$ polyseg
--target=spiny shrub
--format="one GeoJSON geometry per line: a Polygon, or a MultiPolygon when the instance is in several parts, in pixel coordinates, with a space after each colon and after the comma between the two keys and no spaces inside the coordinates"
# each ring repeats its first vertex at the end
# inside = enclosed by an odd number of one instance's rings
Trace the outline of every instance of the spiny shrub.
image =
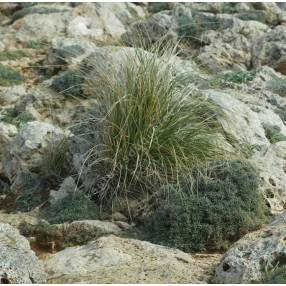
{"type": "Polygon", "coordinates": [[[18,72],[11,68],[7,66],[0,64],[0,86],[10,86],[14,85],[19,84],[23,81],[23,78],[18,72]]]}
{"type": "Polygon", "coordinates": [[[265,134],[267,138],[270,142],[272,144],[282,141],[286,141],[286,136],[282,134],[281,133],[281,128],[278,126],[269,124],[265,124],[263,125],[265,132],[265,134]]]}
{"type": "Polygon", "coordinates": [[[83,87],[82,89],[83,81],[83,77],[80,72],[72,71],[67,71],[53,81],[51,86],[54,90],[63,94],[67,96],[71,96],[75,97],[82,96],[83,92],[83,87]]]}
{"type": "Polygon", "coordinates": [[[284,266],[280,266],[271,271],[267,272],[264,278],[260,283],[267,284],[286,284],[286,267],[284,266]]]}
{"type": "Polygon", "coordinates": [[[193,167],[205,162],[224,155],[222,148],[219,146],[217,138],[216,116],[219,112],[217,107],[206,99],[197,95],[185,85],[185,74],[176,74],[172,66],[172,58],[169,52],[165,52],[159,56],[154,53],[148,53],[140,49],[135,49],[133,54],[128,54],[119,70],[113,66],[107,71],[96,70],[99,64],[95,65],[96,79],[88,80],[95,95],[99,103],[95,108],[95,115],[88,120],[82,123],[85,130],[89,129],[91,133],[95,134],[94,141],[90,142],[91,148],[86,156],[86,164],[88,171],[93,174],[96,179],[96,184],[92,190],[101,202],[121,196],[138,195],[145,191],[150,191],[168,183],[175,183],[178,177],[190,172],[193,167]]]}
{"type": "Polygon", "coordinates": [[[42,211],[41,216],[49,222],[53,224],[75,221],[75,220],[94,219],[98,219],[99,215],[99,210],[96,204],[89,199],[85,194],[80,191],[75,191],[56,203],[47,207],[47,208],[42,211]]]}
{"type": "Polygon", "coordinates": [[[229,161],[231,162],[218,164],[209,169],[206,177],[198,174],[198,178],[195,184],[190,182],[182,183],[180,189],[177,187],[170,187],[163,189],[167,199],[161,201],[161,205],[150,218],[143,228],[147,239],[155,243],[178,248],[186,252],[212,250],[224,250],[232,243],[248,232],[257,229],[267,218],[267,211],[262,196],[257,192],[258,184],[258,177],[254,168],[248,163],[240,161],[229,161]]]}
{"type": "Polygon", "coordinates": [[[239,84],[246,83],[254,79],[255,74],[254,72],[246,71],[232,71],[234,72],[229,72],[223,75],[222,78],[227,81],[239,84]]]}

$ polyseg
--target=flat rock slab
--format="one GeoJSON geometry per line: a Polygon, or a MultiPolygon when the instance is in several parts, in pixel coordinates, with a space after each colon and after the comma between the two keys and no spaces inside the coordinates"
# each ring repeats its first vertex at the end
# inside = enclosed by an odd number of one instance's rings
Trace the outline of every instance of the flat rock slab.
{"type": "MultiPolygon", "coordinates": [[[[148,242],[131,239],[125,239],[111,235],[102,237],[83,246],[71,247],[50,256],[44,261],[45,269],[48,274],[48,282],[51,283],[206,283],[209,279],[212,271],[208,271],[211,267],[204,267],[206,260],[201,257],[194,258],[190,255],[181,251],[153,244],[148,242]]],[[[215,256],[213,260],[215,264],[218,260],[215,256]]]]}

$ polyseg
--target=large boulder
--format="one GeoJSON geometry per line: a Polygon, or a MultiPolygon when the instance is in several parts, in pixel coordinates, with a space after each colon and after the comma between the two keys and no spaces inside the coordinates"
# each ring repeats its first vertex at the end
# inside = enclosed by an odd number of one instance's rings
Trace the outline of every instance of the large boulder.
{"type": "Polygon", "coordinates": [[[216,270],[214,281],[215,283],[248,284],[261,281],[265,274],[265,270],[269,271],[277,265],[282,266],[285,264],[286,252],[286,246],[285,242],[286,232],[286,212],[268,226],[258,231],[248,234],[233,245],[229,251],[225,254],[216,270]]]}
{"type": "Polygon", "coordinates": [[[34,283],[46,283],[46,275],[43,269],[42,261],[39,261],[34,253],[30,248],[28,240],[19,234],[17,230],[7,224],[0,223],[0,252],[1,256],[0,265],[0,278],[1,284],[18,284],[23,283],[27,284],[34,283]]]}
{"type": "Polygon", "coordinates": [[[277,71],[281,72],[282,74],[286,74],[286,54],[285,50],[286,38],[286,28],[283,24],[282,26],[278,26],[274,29],[263,35],[255,40],[252,49],[252,61],[255,68],[262,65],[267,65],[274,68],[277,71]]]}
{"type": "Polygon", "coordinates": [[[206,282],[210,277],[210,270],[207,274],[203,265],[205,261],[198,262],[190,255],[174,249],[170,249],[162,246],[152,244],[148,242],[116,237],[112,236],[102,237],[83,246],[67,248],[49,257],[45,262],[45,269],[49,276],[48,283],[142,283],[193,283],[206,282]]]}

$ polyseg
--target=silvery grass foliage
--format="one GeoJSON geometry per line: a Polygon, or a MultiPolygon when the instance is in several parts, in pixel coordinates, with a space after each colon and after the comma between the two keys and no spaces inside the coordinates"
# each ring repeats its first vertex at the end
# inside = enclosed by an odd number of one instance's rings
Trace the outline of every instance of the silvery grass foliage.
{"type": "Polygon", "coordinates": [[[188,176],[193,168],[212,160],[224,157],[224,152],[218,141],[217,135],[219,128],[216,118],[219,112],[218,107],[201,96],[190,87],[187,72],[179,72],[174,69],[174,51],[176,47],[172,49],[160,46],[153,49],[153,53],[147,52],[141,49],[127,49],[124,58],[119,59],[122,64],[115,64],[102,68],[98,60],[92,68],[95,72],[88,74],[85,70],[86,80],[89,90],[97,98],[98,103],[90,117],[82,123],[82,129],[85,135],[89,132],[90,148],[85,157],[84,166],[93,177],[95,182],[91,191],[102,203],[113,201],[120,197],[131,198],[147,192],[151,193],[157,190],[160,186],[168,184],[176,184],[182,176],[188,176]]]}

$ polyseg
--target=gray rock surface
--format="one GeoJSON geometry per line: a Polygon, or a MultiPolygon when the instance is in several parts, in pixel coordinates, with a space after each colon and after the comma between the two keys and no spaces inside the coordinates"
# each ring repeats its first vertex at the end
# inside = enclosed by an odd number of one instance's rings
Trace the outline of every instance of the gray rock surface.
{"type": "Polygon", "coordinates": [[[285,264],[286,248],[285,242],[286,230],[286,214],[284,213],[275,220],[269,225],[256,232],[250,233],[234,244],[230,249],[223,257],[219,265],[216,269],[216,273],[213,282],[218,283],[236,283],[234,284],[259,282],[265,274],[265,269],[272,270],[277,264],[281,265],[285,264]]]}
{"type": "Polygon", "coordinates": [[[283,25],[281,25],[272,30],[258,38],[255,41],[252,48],[252,57],[253,65],[256,67],[263,65],[267,65],[274,68],[277,71],[281,72],[282,74],[286,74],[286,70],[285,66],[286,60],[286,53],[284,48],[286,41],[286,27],[283,25]]]}
{"type": "Polygon", "coordinates": [[[44,261],[49,283],[148,283],[194,283],[205,282],[210,276],[206,273],[202,262],[196,264],[196,260],[190,255],[177,250],[155,245],[148,242],[129,239],[120,238],[112,236],[102,237],[83,246],[67,248],[51,256],[44,261]]]}
{"type": "Polygon", "coordinates": [[[1,283],[10,284],[19,284],[26,283],[24,284],[36,283],[46,283],[46,275],[43,269],[42,262],[38,260],[34,253],[30,248],[28,240],[21,236],[17,230],[7,224],[0,223],[0,253],[1,257],[0,264],[0,279],[1,283]]]}
{"type": "Polygon", "coordinates": [[[8,151],[6,155],[6,162],[3,166],[6,171],[7,177],[11,178],[22,168],[28,168],[38,166],[41,160],[42,154],[50,141],[59,141],[65,137],[66,133],[61,129],[49,123],[36,121],[32,121],[25,124],[21,129],[13,141],[9,146],[8,151]]]}

